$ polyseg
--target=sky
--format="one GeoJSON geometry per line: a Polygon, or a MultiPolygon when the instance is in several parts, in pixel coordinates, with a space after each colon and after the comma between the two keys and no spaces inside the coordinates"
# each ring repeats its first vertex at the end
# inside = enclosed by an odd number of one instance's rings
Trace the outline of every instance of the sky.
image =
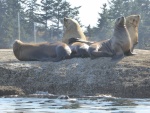
{"type": "Polygon", "coordinates": [[[74,7],[75,6],[82,6],[79,10],[79,14],[80,20],[82,25],[86,26],[90,25],[91,27],[96,26],[97,22],[97,21],[99,17],[98,13],[102,12],[101,11],[101,7],[102,7],[104,3],[108,3],[107,1],[109,0],[65,0],[68,2],[74,7]]]}

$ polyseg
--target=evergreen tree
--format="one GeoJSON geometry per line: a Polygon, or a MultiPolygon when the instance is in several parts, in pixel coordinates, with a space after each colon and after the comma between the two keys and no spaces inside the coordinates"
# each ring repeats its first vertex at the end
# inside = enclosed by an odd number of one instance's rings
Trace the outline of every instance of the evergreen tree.
{"type": "Polygon", "coordinates": [[[26,22],[26,26],[25,24],[24,26],[26,30],[26,31],[31,38],[33,38],[34,32],[34,23],[35,23],[39,22],[38,15],[38,13],[37,13],[39,10],[39,6],[40,6],[37,2],[37,0],[28,0],[24,3],[26,7],[24,8],[26,9],[24,13],[25,18],[24,22],[26,22]]]}
{"type": "Polygon", "coordinates": [[[77,18],[77,17],[79,13],[78,9],[81,7],[77,7],[71,8],[71,5],[67,2],[63,0],[42,0],[41,3],[42,3],[41,8],[42,6],[42,10],[44,13],[45,14],[41,14],[41,17],[43,21],[46,25],[47,26],[48,26],[47,23],[48,20],[52,22],[50,23],[52,23],[54,28],[58,30],[60,29],[60,25],[61,25],[60,23],[61,19],[62,19],[67,16],[67,17],[76,18],[77,18]]]}
{"type": "Polygon", "coordinates": [[[109,10],[107,9],[107,5],[105,4],[104,3],[102,9],[101,7],[102,13],[99,13],[99,17],[100,16],[98,20],[97,29],[98,38],[103,39],[107,39],[111,37],[110,34],[111,36],[112,28],[112,23],[111,19],[109,15],[109,10]]]}
{"type": "Polygon", "coordinates": [[[1,20],[0,23],[1,26],[0,27],[1,31],[0,29],[0,43],[1,41],[0,46],[1,48],[5,48],[10,47],[10,45],[14,39],[14,37],[17,37],[17,28],[19,28],[15,25],[17,25],[17,13],[15,13],[19,11],[21,7],[19,3],[18,4],[18,0],[1,0],[0,3],[0,7],[1,5],[0,10],[1,10],[0,19],[1,20]]]}
{"type": "Polygon", "coordinates": [[[121,16],[126,16],[130,13],[131,9],[131,1],[133,0],[111,0],[109,3],[110,8],[109,13],[112,19],[115,19],[121,16]]]}
{"type": "Polygon", "coordinates": [[[61,25],[61,20],[65,17],[70,17],[75,19],[79,19],[78,18],[79,11],[77,10],[81,7],[77,7],[71,8],[71,5],[67,2],[63,0],[42,0],[41,2],[42,12],[43,12],[45,13],[41,14],[41,21],[42,19],[41,23],[44,23],[47,29],[48,25],[48,20],[50,24],[51,23],[52,28],[53,26],[53,31],[56,31],[56,35],[57,33],[59,38],[60,37],[62,36],[59,34],[63,34],[61,32],[63,28],[62,23],[61,25]]]}
{"type": "Polygon", "coordinates": [[[149,33],[150,29],[150,0],[141,0],[143,1],[139,0],[134,1],[135,4],[137,4],[137,9],[135,13],[138,13],[136,14],[140,13],[141,17],[141,22],[139,28],[139,48],[144,49],[150,49],[150,40],[149,35],[150,37],[150,31],[149,33]]]}

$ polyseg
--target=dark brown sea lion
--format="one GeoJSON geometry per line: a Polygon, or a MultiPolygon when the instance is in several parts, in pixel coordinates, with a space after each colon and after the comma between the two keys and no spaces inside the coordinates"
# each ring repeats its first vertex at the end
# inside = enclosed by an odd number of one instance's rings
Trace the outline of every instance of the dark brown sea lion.
{"type": "Polygon", "coordinates": [[[77,42],[81,39],[77,38],[70,38],[68,41],[69,44],[72,51],[71,57],[83,57],[81,58],[89,57],[88,51],[89,47],[89,45],[85,43],[81,42],[77,42]]]}
{"type": "Polygon", "coordinates": [[[90,45],[89,49],[89,53],[92,58],[95,57],[93,58],[100,57],[112,57],[112,60],[118,60],[123,58],[125,54],[126,55],[130,55],[132,54],[131,51],[131,41],[129,33],[126,27],[126,21],[125,17],[119,17],[121,18],[117,18],[115,23],[114,32],[112,38],[110,39],[99,42],[97,42],[93,44],[90,45]]]}
{"type": "Polygon", "coordinates": [[[13,45],[13,50],[14,54],[18,60],[23,61],[51,61],[55,62],[60,61],[64,59],[69,58],[71,54],[71,50],[69,46],[66,44],[61,42],[51,43],[46,42],[42,43],[35,43],[37,44],[31,43],[24,43],[19,40],[16,40],[14,44],[13,45]]]}
{"type": "Polygon", "coordinates": [[[134,48],[138,43],[138,28],[140,20],[140,15],[129,15],[131,16],[127,16],[126,19],[126,26],[129,32],[131,40],[131,47],[132,45],[131,49],[132,53],[134,48]]]}

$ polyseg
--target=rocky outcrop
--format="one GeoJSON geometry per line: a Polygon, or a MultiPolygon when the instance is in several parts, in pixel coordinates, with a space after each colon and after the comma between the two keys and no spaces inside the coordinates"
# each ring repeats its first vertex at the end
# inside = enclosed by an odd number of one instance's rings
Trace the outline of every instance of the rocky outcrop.
{"type": "Polygon", "coordinates": [[[7,96],[12,97],[10,96],[14,97],[16,95],[17,96],[18,95],[23,96],[24,94],[23,90],[14,86],[0,86],[0,97],[3,96],[7,96]]]}
{"type": "Polygon", "coordinates": [[[92,60],[89,58],[75,58],[58,62],[46,62],[32,61],[28,62],[22,61],[18,61],[13,54],[12,50],[0,50],[0,86],[14,86],[22,89],[26,94],[30,94],[39,91],[47,91],[52,94],[56,94],[58,95],[62,94],[69,95],[90,95],[109,94],[113,96],[122,97],[150,97],[150,51],[146,50],[135,50],[137,55],[125,57],[125,58],[118,62],[110,62],[110,58],[99,58],[92,60]]]}

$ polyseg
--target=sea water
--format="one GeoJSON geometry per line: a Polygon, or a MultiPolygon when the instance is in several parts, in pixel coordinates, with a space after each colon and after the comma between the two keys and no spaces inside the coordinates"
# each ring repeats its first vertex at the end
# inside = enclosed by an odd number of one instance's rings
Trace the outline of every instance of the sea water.
{"type": "Polygon", "coordinates": [[[55,98],[57,99],[43,98],[0,98],[0,113],[150,113],[150,99],[142,99],[124,98],[104,97],[89,97],[87,98],[77,98],[61,99],[55,98]]]}

